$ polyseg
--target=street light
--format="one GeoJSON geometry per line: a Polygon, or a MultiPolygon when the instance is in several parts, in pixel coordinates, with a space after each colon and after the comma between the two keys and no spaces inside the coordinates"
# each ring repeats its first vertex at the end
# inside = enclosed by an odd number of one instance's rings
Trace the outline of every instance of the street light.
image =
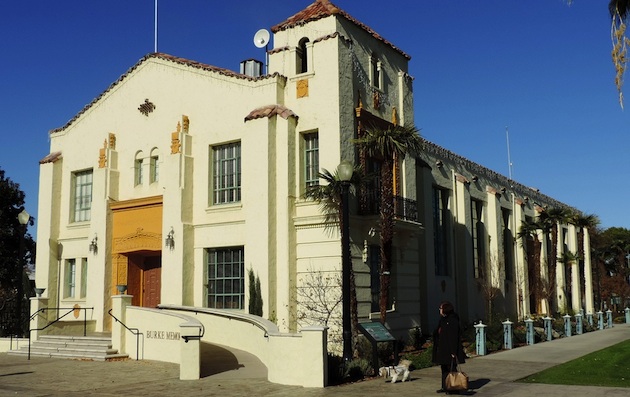
{"type": "Polygon", "coordinates": [[[22,302],[24,293],[23,288],[23,275],[24,267],[23,260],[25,248],[25,238],[27,225],[30,219],[30,215],[26,210],[22,210],[17,217],[21,227],[21,232],[16,273],[17,277],[17,287],[16,312],[16,320],[15,327],[16,335],[20,337],[21,331],[22,307],[22,302]]]}
{"type": "Polygon", "coordinates": [[[350,183],[353,173],[353,165],[346,161],[342,161],[337,168],[337,172],[341,183],[341,211],[342,209],[341,228],[342,262],[342,320],[343,342],[343,358],[344,364],[348,363],[352,357],[352,338],[351,325],[350,302],[350,286],[351,266],[352,266],[350,249],[349,228],[349,191],[350,183]]]}

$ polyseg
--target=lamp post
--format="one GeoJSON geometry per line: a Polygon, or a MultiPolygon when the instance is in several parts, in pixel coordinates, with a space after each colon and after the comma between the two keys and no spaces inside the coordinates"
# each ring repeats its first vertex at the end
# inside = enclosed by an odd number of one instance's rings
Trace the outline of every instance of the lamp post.
{"type": "Polygon", "coordinates": [[[26,210],[22,210],[17,217],[21,227],[20,234],[21,232],[19,247],[16,273],[17,279],[17,285],[16,316],[15,330],[17,337],[21,335],[22,305],[23,297],[24,293],[23,288],[23,276],[24,268],[23,260],[25,248],[25,237],[27,225],[30,219],[30,215],[26,210]]]}
{"type": "Polygon", "coordinates": [[[352,264],[351,259],[349,231],[349,191],[350,183],[353,173],[353,165],[346,161],[342,161],[337,168],[338,174],[341,184],[341,234],[342,256],[342,320],[343,342],[343,358],[344,364],[348,363],[352,357],[352,339],[351,324],[350,301],[350,286],[351,268],[352,264]]]}

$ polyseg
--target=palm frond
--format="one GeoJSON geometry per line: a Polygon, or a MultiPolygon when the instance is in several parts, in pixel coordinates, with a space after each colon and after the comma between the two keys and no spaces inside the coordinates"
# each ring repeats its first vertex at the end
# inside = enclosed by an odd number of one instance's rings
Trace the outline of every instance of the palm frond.
{"type": "MultiPolygon", "coordinates": [[[[326,183],[324,184],[312,185],[307,188],[304,194],[304,198],[313,200],[319,203],[321,212],[324,216],[325,227],[331,231],[336,231],[340,222],[340,216],[342,208],[341,198],[342,186],[342,182],[336,169],[332,172],[326,169],[323,169],[317,176],[326,183]]],[[[363,173],[363,170],[358,166],[354,166],[353,174],[350,181],[350,194],[354,195],[358,187],[366,183],[368,179],[363,173]]]]}
{"type": "Polygon", "coordinates": [[[621,20],[625,20],[630,13],[630,0],[610,0],[608,7],[610,15],[614,18],[617,13],[621,19],[621,20]]]}
{"type": "Polygon", "coordinates": [[[365,135],[353,141],[358,145],[364,148],[369,156],[381,159],[384,158],[392,158],[394,155],[403,157],[408,153],[420,153],[423,149],[423,142],[420,136],[419,131],[414,125],[406,126],[393,125],[386,128],[381,128],[373,126],[369,126],[365,131],[365,135]]]}

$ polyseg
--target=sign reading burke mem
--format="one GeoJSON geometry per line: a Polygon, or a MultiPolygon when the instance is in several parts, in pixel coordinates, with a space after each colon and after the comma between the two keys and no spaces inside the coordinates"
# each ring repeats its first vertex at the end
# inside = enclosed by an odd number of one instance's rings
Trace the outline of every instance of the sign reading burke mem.
{"type": "Polygon", "coordinates": [[[180,338],[180,334],[179,332],[167,331],[163,331],[147,330],[146,333],[146,338],[149,339],[172,340],[179,340],[180,338]]]}

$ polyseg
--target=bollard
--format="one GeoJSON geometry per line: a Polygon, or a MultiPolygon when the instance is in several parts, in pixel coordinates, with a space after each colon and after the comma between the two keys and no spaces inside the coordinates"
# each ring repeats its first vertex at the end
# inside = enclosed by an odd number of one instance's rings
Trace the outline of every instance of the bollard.
{"type": "Polygon", "coordinates": [[[564,322],[564,328],[565,336],[570,338],[572,330],[571,321],[570,322],[571,317],[569,314],[565,314],[567,315],[563,316],[564,322]]]}
{"type": "Polygon", "coordinates": [[[583,332],[583,318],[581,313],[577,313],[575,317],[576,317],[576,335],[581,335],[583,332]]]}
{"type": "Polygon", "coordinates": [[[609,308],[606,312],[607,316],[607,326],[608,328],[612,328],[613,326],[612,312],[609,308]]]}
{"type": "Polygon", "coordinates": [[[504,334],[504,349],[508,350],[513,348],[513,332],[512,327],[513,323],[507,319],[506,321],[501,324],[503,324],[504,334]]]}
{"type": "Polygon", "coordinates": [[[593,325],[593,315],[594,314],[590,313],[588,314],[587,315],[587,320],[589,324],[590,327],[594,326],[593,325]]]}
{"type": "Polygon", "coordinates": [[[547,341],[551,341],[553,339],[552,328],[552,323],[551,325],[552,318],[551,318],[547,316],[543,318],[545,331],[546,332],[547,340],[547,341]]]}
{"type": "Polygon", "coordinates": [[[598,318],[598,328],[599,330],[603,330],[604,328],[603,317],[603,313],[601,310],[597,312],[598,318]]]}
{"type": "Polygon", "coordinates": [[[482,321],[478,321],[480,322],[474,326],[476,330],[476,351],[477,355],[485,355],[486,353],[486,340],[485,331],[486,325],[482,324],[482,321]]]}
{"type": "Polygon", "coordinates": [[[625,310],[625,320],[626,324],[630,324],[630,308],[626,307],[625,310]]]}
{"type": "Polygon", "coordinates": [[[580,308],[580,313],[579,313],[582,317],[583,318],[584,318],[585,312],[586,311],[582,308],[580,308]]]}
{"type": "Polygon", "coordinates": [[[534,333],[533,322],[535,321],[530,318],[529,318],[525,320],[526,328],[526,344],[529,345],[533,345],[534,343],[534,333]]]}

